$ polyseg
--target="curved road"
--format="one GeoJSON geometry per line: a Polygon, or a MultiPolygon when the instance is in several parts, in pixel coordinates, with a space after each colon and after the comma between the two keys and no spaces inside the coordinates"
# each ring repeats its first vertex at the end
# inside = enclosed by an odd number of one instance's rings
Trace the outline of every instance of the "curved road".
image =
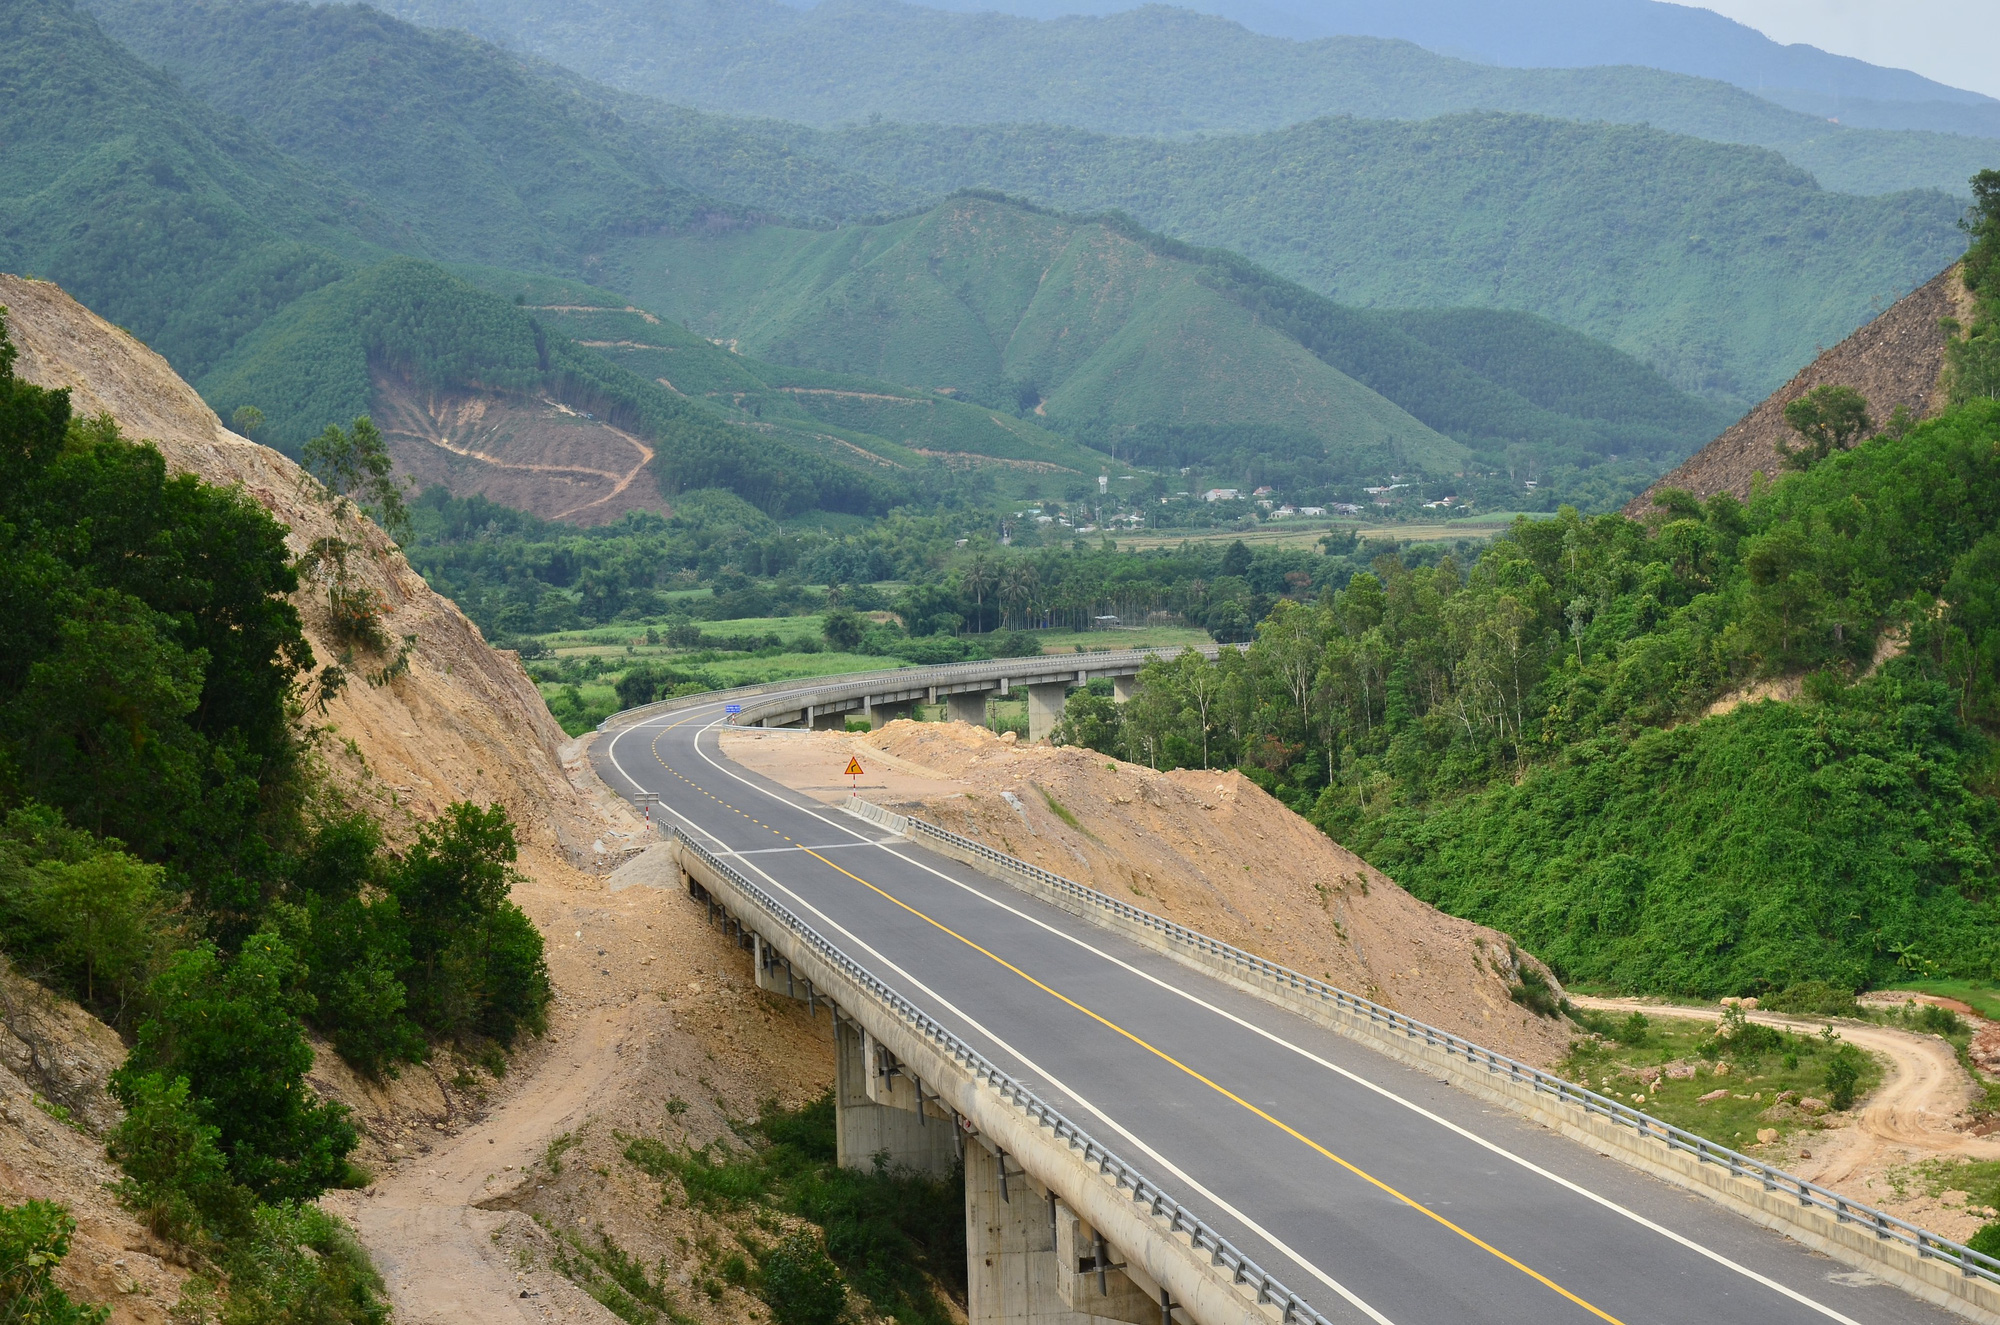
{"type": "Polygon", "coordinates": [[[600,740],[592,753],[604,781],[624,794],[657,793],[664,813],[790,904],[808,923],[1205,1215],[1211,1224],[1337,1322],[1535,1322],[1926,1325],[1959,1319],[1680,1190],[1663,1184],[1180,964],[749,772],[719,754],[720,703],[656,716],[600,740]]]}

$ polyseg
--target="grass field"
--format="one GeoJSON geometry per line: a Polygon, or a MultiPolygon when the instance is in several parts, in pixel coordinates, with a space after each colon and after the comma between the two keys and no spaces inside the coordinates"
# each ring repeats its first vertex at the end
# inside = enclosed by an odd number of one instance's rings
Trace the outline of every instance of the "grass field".
{"type": "MultiPolygon", "coordinates": [[[[1518,513],[1507,512],[1449,521],[1376,524],[1353,521],[1284,521],[1265,524],[1249,530],[1170,531],[1120,536],[1115,540],[1120,550],[1141,551],[1190,543],[1231,543],[1239,540],[1251,547],[1313,546],[1329,533],[1352,531],[1364,540],[1428,542],[1491,538],[1510,527],[1518,513]]],[[[1542,513],[1527,513],[1529,519],[1550,518],[1542,513]]]]}

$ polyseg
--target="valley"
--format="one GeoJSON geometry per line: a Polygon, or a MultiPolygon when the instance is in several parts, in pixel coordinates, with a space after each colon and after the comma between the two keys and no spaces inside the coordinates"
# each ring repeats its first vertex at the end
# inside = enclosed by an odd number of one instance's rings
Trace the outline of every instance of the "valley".
{"type": "Polygon", "coordinates": [[[0,18],[0,1014],[0,1310],[43,1325],[456,1325],[474,1319],[638,1325],[992,1325],[1021,1312],[1072,1325],[1543,1319],[1913,1322],[2000,1314],[2000,597],[2000,102],[1651,0],[1164,7],[746,0],[16,0],[0,18]]]}

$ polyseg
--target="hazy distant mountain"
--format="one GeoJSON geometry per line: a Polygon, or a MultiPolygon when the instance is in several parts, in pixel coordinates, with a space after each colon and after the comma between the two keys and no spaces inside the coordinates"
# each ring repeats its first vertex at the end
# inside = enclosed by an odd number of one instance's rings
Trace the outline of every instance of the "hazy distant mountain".
{"type": "MultiPolygon", "coordinates": [[[[1829,123],[1829,113],[1792,111],[1723,81],[1634,67],[1507,69],[1439,55],[1406,41],[1358,35],[1295,41],[1256,33],[1223,18],[1158,5],[1106,17],[1042,21],[990,13],[954,13],[885,0],[828,0],[807,13],[772,0],[453,0],[380,0],[415,23],[466,29],[628,91],[712,111],[829,126],[870,120],[959,124],[1042,122],[1120,134],[1266,131],[1333,114],[1413,120],[1474,109],[1652,126],[1712,140],[1771,147],[1837,191],[1871,194],[1934,186],[1964,195],[1971,174],[2000,162],[2000,143],[1953,133],[1862,130],[1829,123]]],[[[1942,104],[1945,129],[1976,108],[1942,104]]],[[[91,0],[107,16],[133,0],[91,0]]]]}
{"type": "MultiPolygon", "coordinates": [[[[1256,32],[1299,39],[1341,35],[1364,35],[1408,39],[1431,50],[1491,64],[1523,68],[1638,65],[1726,81],[1791,105],[1790,93],[1814,107],[1841,103],[1933,103],[1975,111],[1952,132],[1993,132],[2000,103],[1981,94],[1945,85],[1906,70],[1883,67],[1802,44],[1780,44],[1754,29],[1711,10],[1657,0],[1282,0],[1186,0],[1185,8],[1229,18],[1256,32]]],[[[1075,14],[1111,14],[1141,7],[1130,0],[932,0],[937,8],[966,12],[995,11],[1038,18],[1075,14]]],[[[1877,127],[1943,128],[1936,107],[1893,124],[1877,121],[1877,127]]]]}

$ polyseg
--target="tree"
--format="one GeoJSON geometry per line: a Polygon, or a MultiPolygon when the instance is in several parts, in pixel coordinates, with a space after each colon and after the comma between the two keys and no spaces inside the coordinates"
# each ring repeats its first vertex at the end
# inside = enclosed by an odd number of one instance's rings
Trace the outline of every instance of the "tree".
{"type": "Polygon", "coordinates": [[[265,422],[265,417],[260,409],[253,405],[245,405],[236,409],[231,416],[231,425],[233,430],[240,435],[253,439],[265,422]]]}
{"type": "Polygon", "coordinates": [[[865,632],[864,620],[852,609],[843,607],[829,610],[823,619],[822,633],[828,647],[843,652],[852,652],[862,644],[865,632]]]}
{"type": "Polygon", "coordinates": [[[1787,424],[1806,441],[1803,447],[1794,448],[1781,439],[1777,445],[1784,467],[1804,471],[1836,451],[1846,450],[1874,427],[1865,398],[1857,391],[1844,385],[1824,384],[1787,404],[1783,412],[1787,424]]]}
{"type": "Polygon", "coordinates": [[[1233,542],[1226,550],[1221,562],[1221,575],[1240,577],[1247,575],[1252,563],[1252,555],[1246,544],[1240,539],[1233,542]]]}
{"type": "Polygon", "coordinates": [[[304,448],[301,462],[305,472],[318,481],[339,510],[358,499],[383,528],[398,536],[407,531],[409,516],[402,494],[402,486],[393,476],[393,462],[383,438],[367,416],[356,417],[350,431],[333,424],[304,448]]]}
{"type": "Polygon", "coordinates": [[[509,899],[517,854],[513,826],[504,808],[458,802],[437,819],[423,825],[390,886],[401,907],[409,938],[410,968],[405,980],[416,1020],[434,1033],[465,1038],[479,1034],[507,1044],[519,1029],[540,1031],[550,995],[541,935],[509,899]]]}
{"type": "Polygon", "coordinates": [[[297,1018],[310,999],[302,987],[305,973],[292,948],[270,927],[251,935],[231,960],[207,942],[179,954],[154,984],[155,1018],[142,1024],[134,1049],[112,1078],[112,1091],[129,1111],[148,1097],[142,1079],[151,1073],[168,1082],[183,1078],[200,1123],[213,1128],[234,1179],[264,1200],[311,1200],[346,1177],[346,1158],[359,1140],[343,1106],[316,1100],[304,1082],[314,1057],[297,1018]]]}

